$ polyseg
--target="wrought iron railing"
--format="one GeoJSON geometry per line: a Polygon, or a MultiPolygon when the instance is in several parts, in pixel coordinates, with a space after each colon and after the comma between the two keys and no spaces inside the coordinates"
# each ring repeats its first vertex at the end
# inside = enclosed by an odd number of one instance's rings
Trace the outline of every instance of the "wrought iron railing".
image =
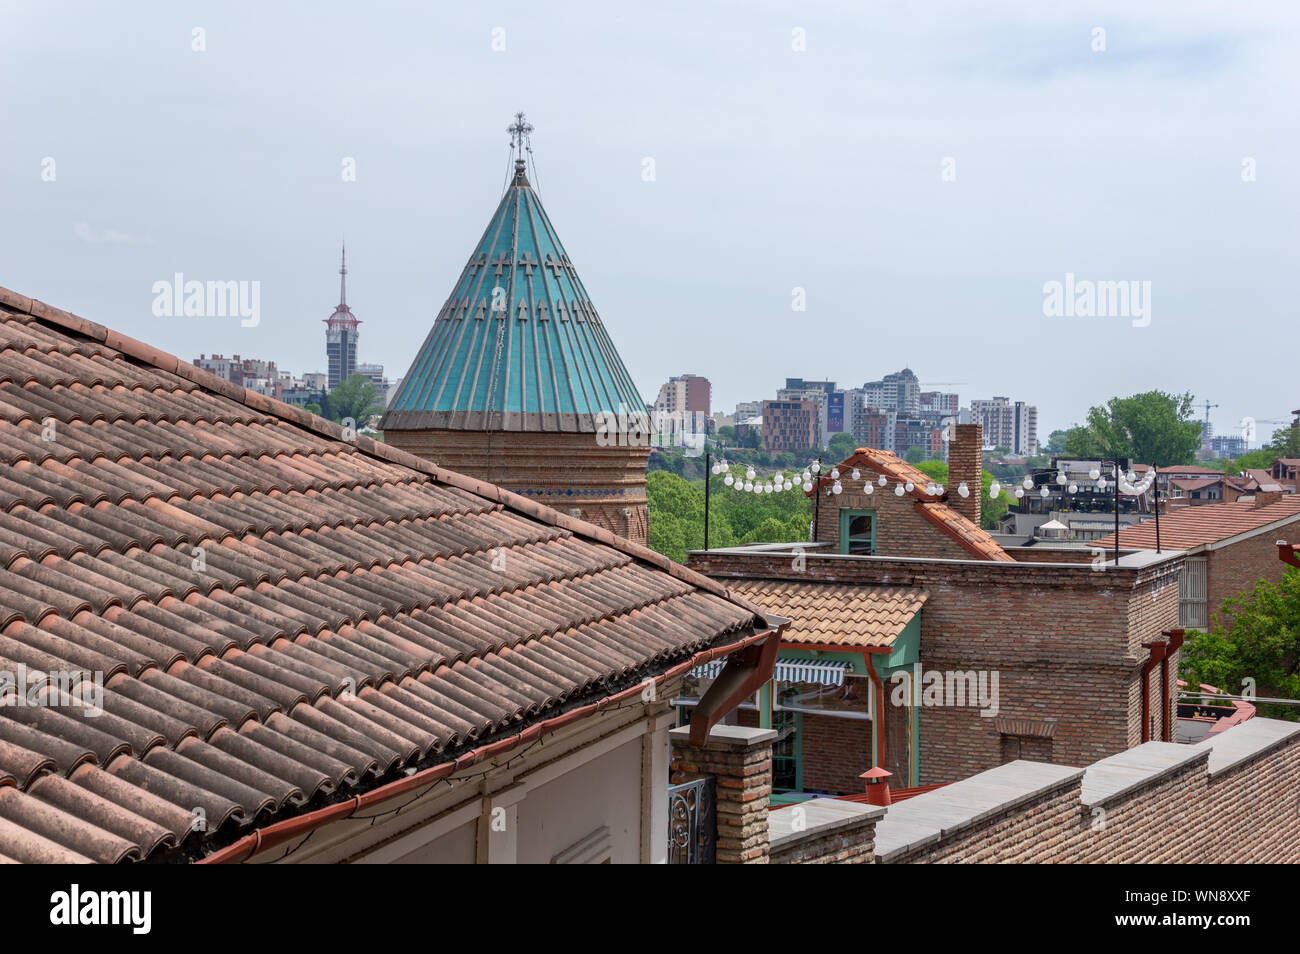
{"type": "Polygon", "coordinates": [[[716,786],[714,777],[707,777],[669,786],[669,827],[668,862],[674,864],[711,864],[715,862],[716,833],[716,786]]]}

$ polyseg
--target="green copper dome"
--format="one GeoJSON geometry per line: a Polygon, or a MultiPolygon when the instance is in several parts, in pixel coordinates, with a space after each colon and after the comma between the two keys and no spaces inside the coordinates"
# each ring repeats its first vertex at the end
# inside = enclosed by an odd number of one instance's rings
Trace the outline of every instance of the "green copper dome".
{"type": "Polygon", "coordinates": [[[538,197],[527,180],[522,159],[516,161],[514,178],[394,397],[380,426],[386,429],[428,429],[595,432],[595,416],[604,412],[644,417],[645,404],[615,348],[538,197]]]}

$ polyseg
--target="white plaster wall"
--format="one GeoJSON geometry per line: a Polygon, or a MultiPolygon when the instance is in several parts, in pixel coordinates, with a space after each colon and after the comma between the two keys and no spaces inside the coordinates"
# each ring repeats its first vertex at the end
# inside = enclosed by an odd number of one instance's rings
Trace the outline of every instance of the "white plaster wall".
{"type": "Polygon", "coordinates": [[[639,737],[535,789],[530,787],[526,798],[518,803],[517,834],[517,862],[547,864],[557,854],[604,824],[610,828],[613,863],[636,863],[640,860],[642,776],[642,744],[639,737]]]}
{"type": "Polygon", "coordinates": [[[475,864],[476,854],[477,822],[472,821],[458,827],[435,840],[396,859],[391,863],[406,864],[475,864]]]}

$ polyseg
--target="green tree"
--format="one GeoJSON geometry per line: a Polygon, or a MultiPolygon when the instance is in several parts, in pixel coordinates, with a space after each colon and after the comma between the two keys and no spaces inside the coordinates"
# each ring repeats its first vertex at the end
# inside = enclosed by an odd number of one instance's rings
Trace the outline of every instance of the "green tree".
{"type": "Polygon", "coordinates": [[[1195,419],[1192,394],[1173,395],[1158,391],[1150,391],[1124,398],[1114,397],[1104,406],[1094,406],[1089,410],[1086,423],[1068,430],[1065,440],[1065,454],[1077,457],[1131,458],[1135,461],[1163,466],[1191,463],[1201,443],[1202,425],[1195,419]]]}
{"type": "Polygon", "coordinates": [[[1227,473],[1234,475],[1239,475],[1250,469],[1267,469],[1279,455],[1266,448],[1251,451],[1237,458],[1230,462],[1227,473]]]}
{"type": "Polygon", "coordinates": [[[730,425],[724,425],[717,428],[716,436],[720,441],[729,446],[734,445],[736,441],[736,430],[734,426],[730,425]]]}
{"type": "Polygon", "coordinates": [[[1067,431],[1060,429],[1051,432],[1044,447],[1047,455],[1058,456],[1065,454],[1065,444],[1067,431]]]}
{"type": "Polygon", "coordinates": [[[1275,458],[1280,457],[1295,458],[1300,457],[1300,427],[1292,426],[1275,430],[1270,441],[1265,447],[1275,458]]]}
{"type": "Polygon", "coordinates": [[[303,406],[305,410],[314,415],[321,416],[322,414],[322,409],[319,404],[309,403],[303,406]]]}
{"type": "MultiPolygon", "coordinates": [[[[1230,632],[1220,621],[1220,614],[1216,614],[1213,627],[1209,632],[1190,631],[1180,657],[1183,676],[1192,686],[1206,682],[1234,695],[1240,694],[1245,680],[1252,678],[1257,696],[1300,699],[1300,570],[1289,569],[1277,584],[1262,580],[1250,592],[1224,602],[1221,614],[1232,619],[1230,632]]],[[[1259,704],[1260,715],[1294,721],[1300,718],[1300,706],[1259,704]]]]}
{"type": "Polygon", "coordinates": [[[363,427],[372,415],[384,413],[385,408],[380,398],[378,389],[369,378],[361,374],[354,374],[331,391],[327,397],[330,414],[333,420],[342,422],[345,418],[351,418],[359,427],[363,427]]]}
{"type": "Polygon", "coordinates": [[[840,432],[831,436],[828,446],[827,455],[827,460],[834,463],[838,463],[852,456],[858,445],[851,433],[840,432]]]}
{"type": "MultiPolygon", "coordinates": [[[[1009,508],[1009,502],[1006,493],[1002,493],[997,501],[989,499],[989,490],[995,475],[984,469],[981,481],[981,526],[987,530],[996,530],[1009,508]]],[[[916,465],[918,469],[943,486],[951,501],[958,493],[958,488],[949,485],[949,465],[943,461],[934,460],[922,462],[916,465]]]]}
{"type": "Polygon", "coordinates": [[[913,446],[908,448],[905,455],[905,459],[908,463],[915,464],[919,464],[927,459],[927,455],[925,449],[919,446],[913,446]]]}

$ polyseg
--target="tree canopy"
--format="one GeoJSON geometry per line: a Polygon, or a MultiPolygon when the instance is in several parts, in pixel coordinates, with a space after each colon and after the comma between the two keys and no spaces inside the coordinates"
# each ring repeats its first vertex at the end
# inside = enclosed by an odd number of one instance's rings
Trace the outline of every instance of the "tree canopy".
{"type": "MultiPolygon", "coordinates": [[[[1180,654],[1183,677],[1193,686],[1202,683],[1212,685],[1231,695],[1243,695],[1243,688],[1253,688],[1255,696],[1292,699],[1300,699],[1300,570],[1289,569],[1277,584],[1261,580],[1251,592],[1225,601],[1220,614],[1216,614],[1214,627],[1209,632],[1191,631],[1180,654]],[[1231,631],[1221,623],[1220,616],[1231,617],[1231,631]]],[[[1300,716],[1300,706],[1259,704],[1260,715],[1296,721],[1300,716]]]]}
{"type": "Polygon", "coordinates": [[[1114,396],[1105,406],[1094,406],[1089,410],[1085,424],[1070,429],[1065,436],[1065,454],[1072,457],[1129,458],[1137,462],[1163,466],[1192,463],[1201,444],[1202,424],[1195,419],[1192,394],[1174,395],[1159,391],[1150,391],[1124,398],[1114,396]]]}
{"type": "Polygon", "coordinates": [[[371,416],[383,413],[385,409],[377,387],[369,378],[361,374],[354,374],[329,392],[325,400],[326,416],[340,422],[347,418],[351,418],[358,428],[364,427],[371,416]]]}
{"type": "MultiPolygon", "coordinates": [[[[799,490],[762,495],[740,492],[725,486],[722,476],[714,476],[710,500],[710,546],[715,548],[755,542],[803,542],[809,540],[812,502],[799,490]]],[[[704,493],[702,482],[698,485],[665,470],[650,472],[647,477],[647,495],[649,507],[649,547],[674,560],[683,563],[689,550],[704,548],[704,493]]]]}

